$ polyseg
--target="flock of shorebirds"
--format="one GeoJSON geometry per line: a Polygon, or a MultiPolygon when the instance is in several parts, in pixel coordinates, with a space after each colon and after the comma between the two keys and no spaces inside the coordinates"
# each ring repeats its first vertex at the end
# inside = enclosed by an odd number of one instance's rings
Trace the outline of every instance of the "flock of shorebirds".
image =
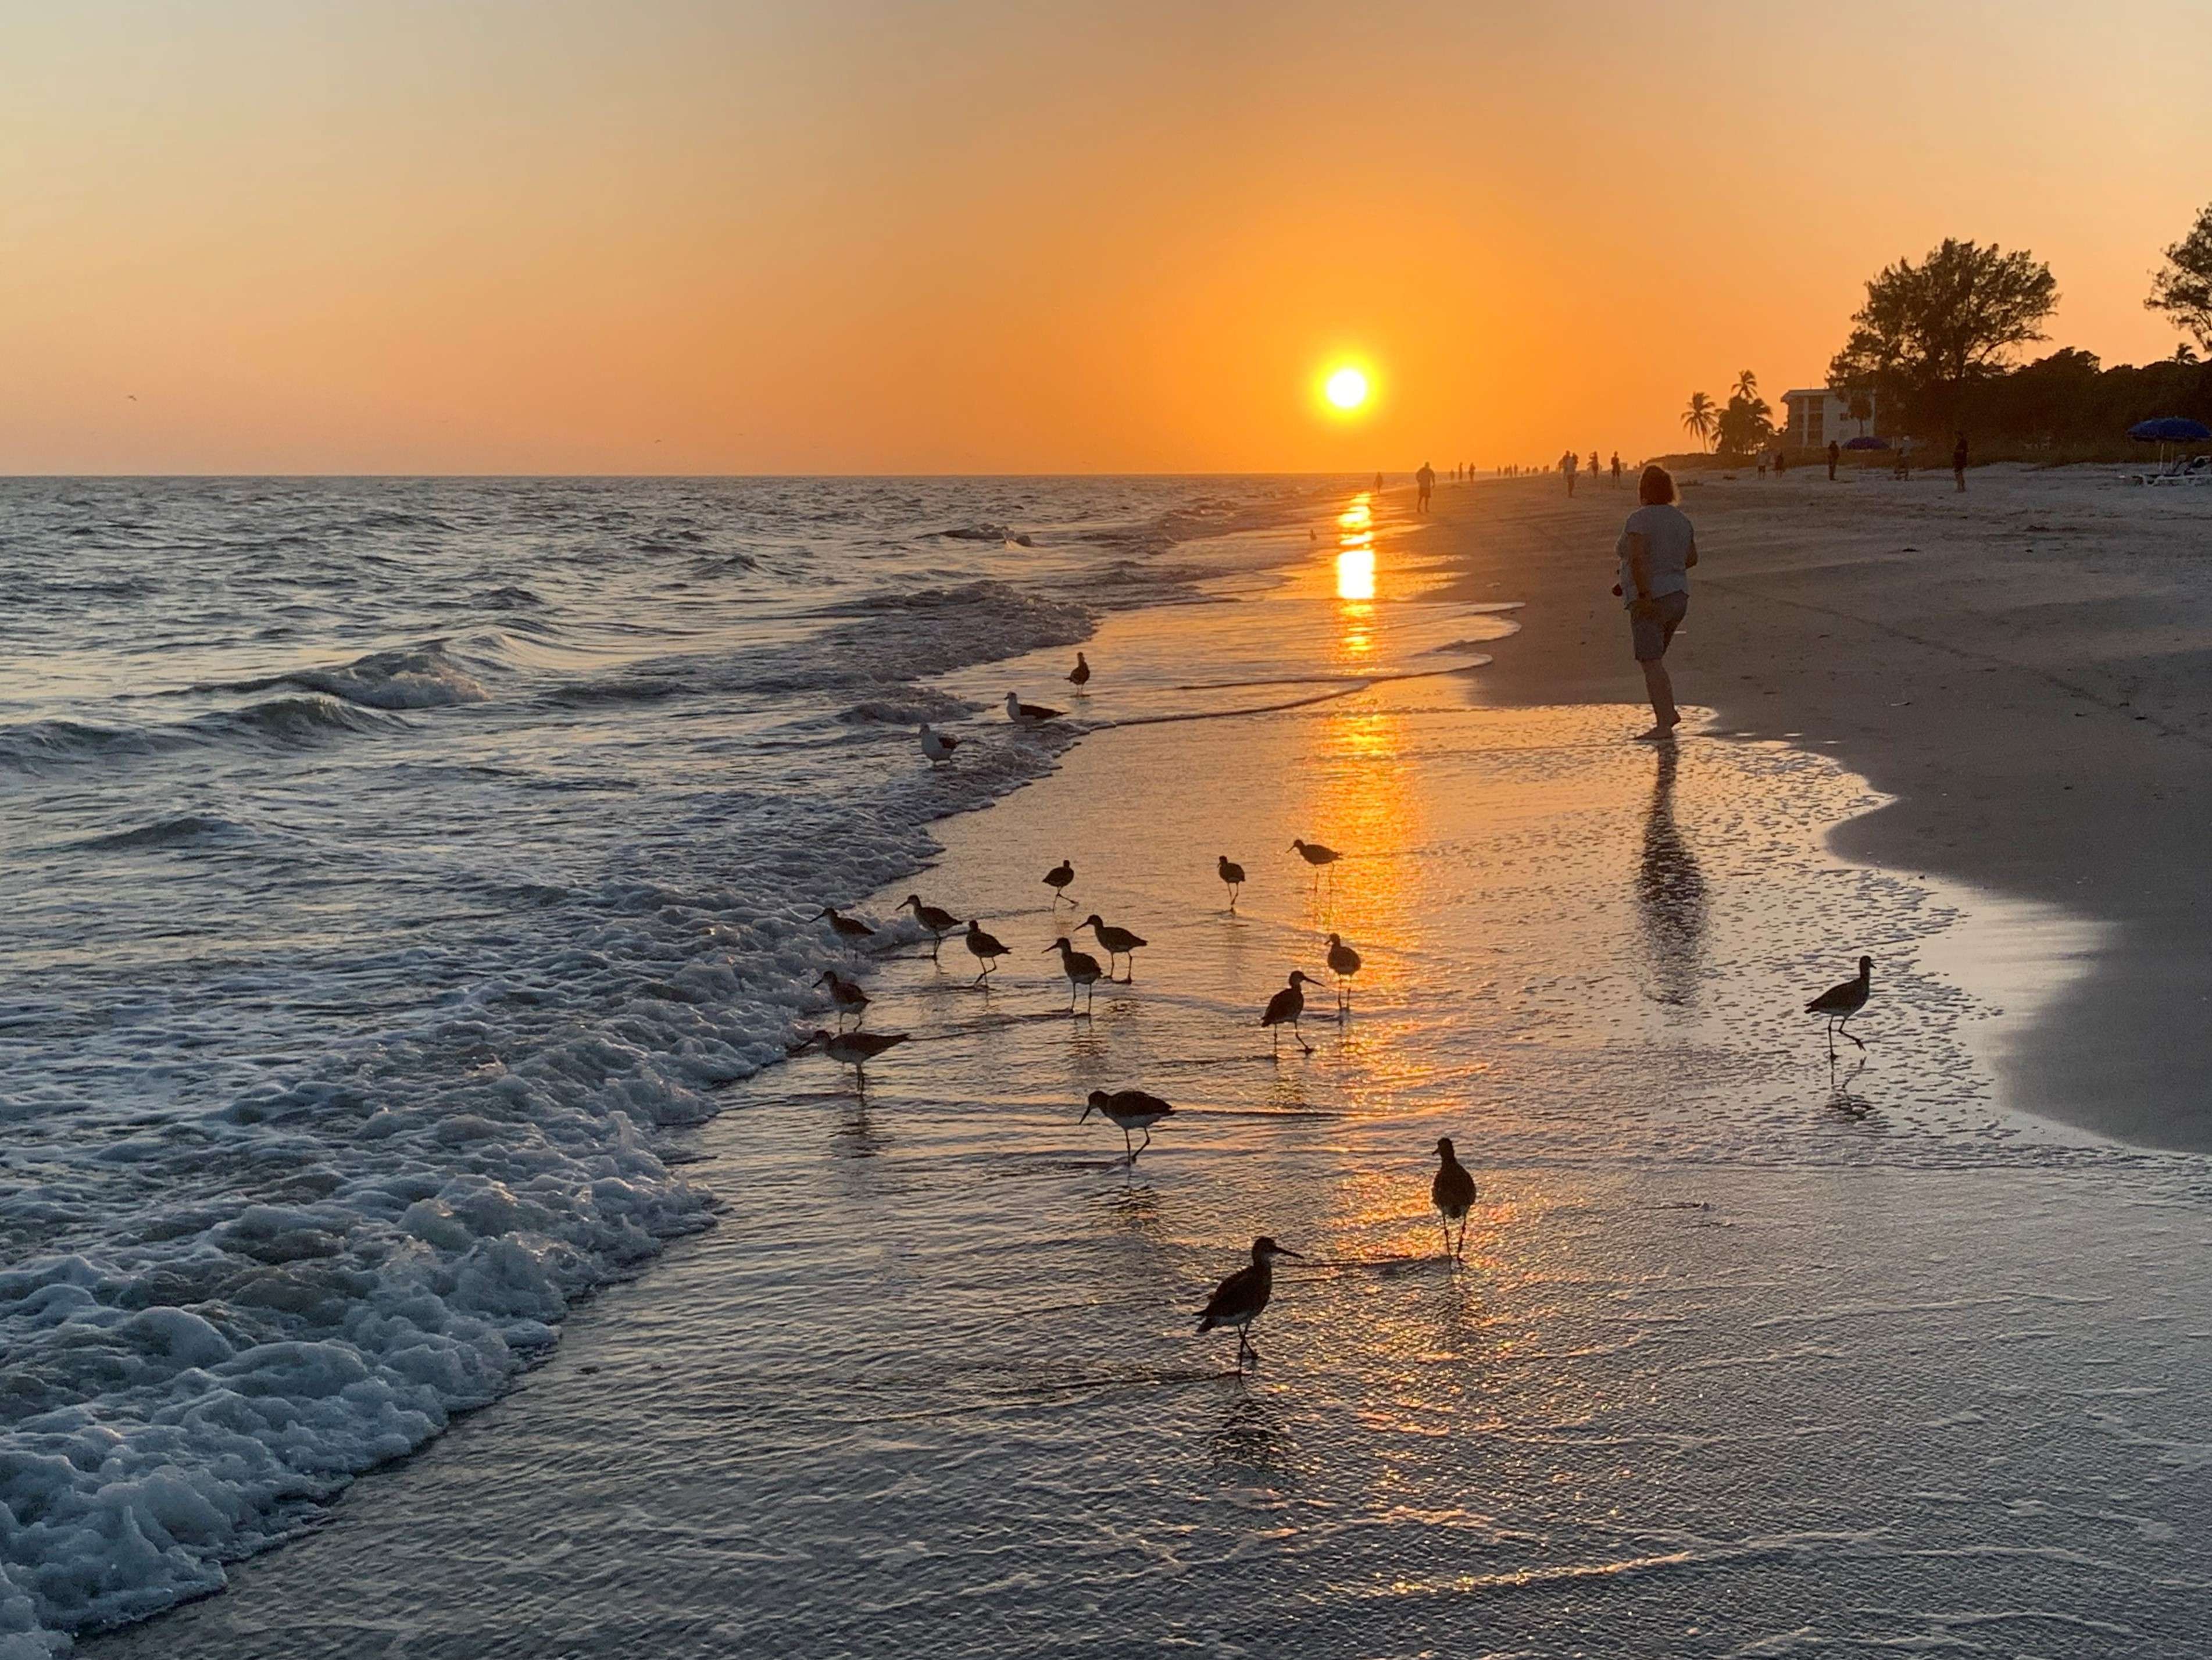
{"type": "MultiPolygon", "coordinates": [[[[1059,935],[1043,954],[1057,956],[1069,989],[1069,1013],[1087,1018],[1097,983],[1133,984],[1134,953],[1148,945],[1146,939],[1092,912],[1059,935]],[[1071,935],[1088,931],[1107,960],[1075,947],[1071,935]]],[[[817,1047],[834,1061],[854,1067],[857,1085],[865,1091],[865,1066],[911,1035],[863,1030],[870,997],[864,986],[830,968],[814,983],[826,988],[838,1020],[836,1031],[817,1029],[787,1050],[793,1056],[817,1047]]],[[[1300,1254],[1263,1235],[1252,1242],[1249,1263],[1222,1280],[1200,1316],[1198,1331],[1231,1329],[1237,1334],[1237,1368],[1257,1358],[1248,1329],[1272,1299],[1274,1260],[1300,1254]]],[[[938,963],[944,941],[957,934],[979,966],[974,984],[986,987],[1009,948],[975,919],[965,920],[911,893],[899,903],[931,939],[930,959],[938,963]]],[[[1449,1137],[1434,1144],[1438,1161],[1430,1191],[1443,1234],[1444,1257],[1455,1265],[1464,1260],[1467,1223],[1479,1190],[1473,1177],[1458,1161],[1449,1137]]],[[[1150,1146],[1153,1128],[1175,1114],[1170,1102],[1140,1089],[1090,1091],[1079,1123],[1097,1114],[1123,1134],[1127,1167],[1150,1146]]],[[[1838,1034],[1865,1050],[1848,1023],[1864,1009],[1870,995],[1872,958],[1861,956],[1856,976],[1831,988],[1806,1004],[1806,1012],[1824,1018],[1831,1060],[1838,1034]]],[[[1306,1008],[1305,988],[1322,982],[1295,969],[1259,1014],[1258,1025],[1272,1032],[1273,1054],[1279,1058],[1281,1030],[1287,1025],[1302,1051],[1311,1055],[1299,1024],[1306,1008]]],[[[1360,953],[1334,932],[1327,934],[1325,960],[1335,980],[1338,1018],[1349,1016],[1352,983],[1364,965],[1360,953]]],[[[877,935],[874,926],[830,906],[817,914],[845,947],[859,951],[877,935]]],[[[1334,848],[1300,837],[1289,848],[1311,868],[1315,891],[1343,855],[1334,848]]],[[[1005,707],[1013,725],[1033,727],[1064,718],[1062,711],[1024,702],[1010,691],[1005,707]]],[[[917,733],[924,754],[935,765],[950,762],[961,740],[923,724],[917,733]]],[[[1041,879],[1052,891],[1055,921],[1076,878],[1073,863],[1064,858],[1041,879]]],[[[1233,915],[1247,877],[1244,866],[1222,854],[1215,873],[1228,891],[1228,912],[1233,915]]],[[[1080,690],[1091,677],[1091,667],[1080,652],[1067,679],[1080,690]]]]}

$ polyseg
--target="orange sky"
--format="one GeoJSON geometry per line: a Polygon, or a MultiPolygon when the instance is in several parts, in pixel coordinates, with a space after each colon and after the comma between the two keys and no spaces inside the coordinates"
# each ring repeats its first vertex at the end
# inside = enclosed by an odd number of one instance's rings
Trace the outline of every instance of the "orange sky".
{"type": "Polygon", "coordinates": [[[2212,8],[2126,13],[2044,0],[1912,8],[1218,4],[705,3],[72,2],[0,9],[0,471],[1002,471],[1365,469],[1678,447],[1681,403],[1751,367],[1771,392],[1818,379],[1872,270],[1953,234],[2030,247],[2053,265],[2064,300],[2052,333],[2118,361],[2168,355],[2179,337],[2140,304],[2159,254],[2212,193],[2212,8]],[[1381,397],[1363,422],[1324,419],[1311,397],[1315,372],[1345,350],[1374,366],[1381,397]]]}

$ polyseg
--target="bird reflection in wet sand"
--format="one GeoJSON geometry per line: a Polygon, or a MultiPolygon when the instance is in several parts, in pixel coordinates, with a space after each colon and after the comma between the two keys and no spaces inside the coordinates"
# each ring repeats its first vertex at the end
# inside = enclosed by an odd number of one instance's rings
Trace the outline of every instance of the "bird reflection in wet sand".
{"type": "Polygon", "coordinates": [[[1852,1086],[1869,1063],[1863,1055],[1838,1079],[1837,1073],[1837,1058],[1832,1050],[1830,1057],[1831,1072],[1830,1090],[1827,1104],[1828,1110],[1854,1119],[1865,1119],[1874,1111],[1872,1102],[1853,1091],[1852,1086]]]}
{"type": "Polygon", "coordinates": [[[1700,866],[1681,835],[1675,816],[1674,797],[1679,757],[1674,745],[1661,745],[1658,750],[1653,789],[1645,822],[1638,878],[1638,891],[1642,933],[1659,985],[1658,1000],[1671,1005],[1687,1005],[1695,994],[1699,956],[1707,918],[1707,886],[1700,866]]]}
{"type": "Polygon", "coordinates": [[[1271,1413],[1265,1397],[1240,1391],[1232,1398],[1225,1420],[1212,1438],[1211,1452],[1213,1462],[1273,1477],[1283,1475],[1281,1437],[1273,1424],[1271,1413]]]}

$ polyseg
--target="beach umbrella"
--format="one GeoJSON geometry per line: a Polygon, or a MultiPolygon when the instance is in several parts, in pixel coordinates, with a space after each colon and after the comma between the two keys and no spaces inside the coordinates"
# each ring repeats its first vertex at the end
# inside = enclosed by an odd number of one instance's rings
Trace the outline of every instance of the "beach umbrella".
{"type": "Polygon", "coordinates": [[[1887,440],[1876,436],[1862,435],[1847,441],[1841,447],[1851,451],[1886,451],[1891,447],[1887,440]]]}
{"type": "Polygon", "coordinates": [[[2199,422],[2187,417],[2169,417],[2146,420],[2129,429],[2128,435],[2136,441],[2165,443],[2186,443],[2212,440],[2212,429],[2199,422]]]}

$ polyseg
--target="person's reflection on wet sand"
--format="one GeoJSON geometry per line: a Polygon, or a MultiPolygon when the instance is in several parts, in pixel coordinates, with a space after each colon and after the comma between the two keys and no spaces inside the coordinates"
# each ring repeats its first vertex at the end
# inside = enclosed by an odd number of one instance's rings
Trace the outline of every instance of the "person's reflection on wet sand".
{"type": "Polygon", "coordinates": [[[1646,817],[1638,880],[1638,892],[1643,933],[1658,984],[1656,997],[1671,1005],[1687,1005],[1695,994],[1698,962],[1706,921],[1706,885],[1699,865],[1681,836],[1675,817],[1674,797],[1679,755],[1675,745],[1658,745],[1653,791],[1646,817]]]}

